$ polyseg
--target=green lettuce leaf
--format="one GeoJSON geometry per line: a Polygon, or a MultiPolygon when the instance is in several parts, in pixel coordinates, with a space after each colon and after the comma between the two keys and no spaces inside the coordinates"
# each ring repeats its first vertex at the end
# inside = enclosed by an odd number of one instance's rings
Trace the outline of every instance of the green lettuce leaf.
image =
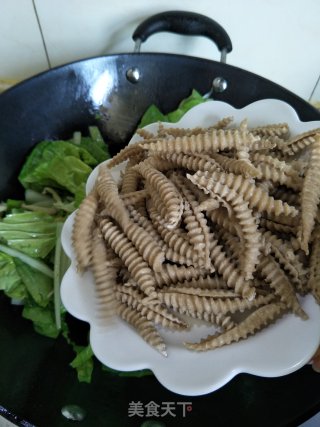
{"type": "Polygon", "coordinates": [[[109,155],[108,147],[105,143],[101,134],[98,128],[93,126],[89,128],[90,137],[83,137],[80,132],[76,132],[73,139],[70,142],[88,151],[95,159],[97,164],[102,162],[111,156],[109,155]]]}
{"type": "Polygon", "coordinates": [[[74,360],[69,364],[76,369],[79,382],[86,382],[90,384],[94,365],[93,358],[93,352],[90,345],[86,346],[88,347],[76,346],[72,347],[76,353],[76,358],[75,356],[74,360]]]}
{"type": "Polygon", "coordinates": [[[85,184],[90,173],[95,166],[109,157],[108,149],[97,127],[89,127],[90,137],[84,137],[78,132],[76,137],[70,141],[57,140],[55,141],[43,141],[37,144],[27,158],[21,170],[18,179],[25,188],[40,191],[45,187],[50,187],[65,190],[75,196],[76,208],[85,196],[85,184]]]}
{"type": "Polygon", "coordinates": [[[208,100],[195,90],[193,90],[190,96],[183,100],[182,100],[177,109],[173,111],[166,115],[161,112],[157,106],[153,104],[148,108],[144,114],[138,127],[141,128],[148,125],[159,121],[163,122],[167,122],[174,123],[180,120],[185,113],[193,107],[208,100]]]}
{"type": "Polygon", "coordinates": [[[10,247],[18,250],[32,257],[44,259],[53,249],[55,245],[56,229],[56,223],[55,218],[42,212],[25,212],[23,213],[11,213],[4,217],[0,222],[0,239],[6,243],[10,247]]]}
{"type": "Polygon", "coordinates": [[[24,187],[40,191],[45,187],[50,187],[64,189],[70,192],[80,201],[85,195],[85,184],[89,175],[92,170],[91,165],[96,165],[95,159],[85,150],[65,141],[44,141],[36,146],[28,158],[19,175],[19,180],[24,187]]]}
{"type": "Polygon", "coordinates": [[[53,280],[47,276],[35,269],[29,266],[20,260],[16,258],[14,261],[16,269],[28,292],[36,304],[37,304],[41,307],[45,307],[49,304],[52,299],[53,291],[53,280]]]}
{"type": "Polygon", "coordinates": [[[190,96],[183,100],[181,102],[176,110],[172,112],[167,115],[168,119],[168,121],[173,123],[179,121],[185,113],[195,106],[202,103],[207,101],[207,99],[203,97],[200,93],[195,90],[193,90],[190,96]]]}
{"type": "Polygon", "coordinates": [[[33,326],[36,332],[42,335],[52,338],[57,338],[60,332],[58,328],[56,327],[54,315],[54,311],[52,306],[43,307],[30,303],[29,303],[24,306],[22,313],[22,316],[27,319],[31,320],[33,322],[33,326]]]}
{"type": "Polygon", "coordinates": [[[10,256],[0,251],[0,290],[4,291],[7,296],[14,299],[23,300],[27,298],[27,292],[24,284],[16,268],[15,260],[10,256]]]}
{"type": "Polygon", "coordinates": [[[138,127],[141,128],[148,125],[159,121],[163,122],[167,122],[168,121],[168,117],[162,113],[156,105],[152,104],[146,111],[144,114],[138,127]]]}

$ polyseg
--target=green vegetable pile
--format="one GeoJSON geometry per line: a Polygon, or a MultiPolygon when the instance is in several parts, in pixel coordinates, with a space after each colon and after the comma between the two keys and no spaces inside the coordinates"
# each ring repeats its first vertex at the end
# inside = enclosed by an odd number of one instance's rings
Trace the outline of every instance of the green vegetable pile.
{"type": "MultiPolygon", "coordinates": [[[[70,339],[65,310],[60,301],[60,284],[63,276],[69,265],[69,261],[62,249],[60,239],[61,230],[66,217],[78,207],[85,195],[85,186],[87,179],[94,167],[110,157],[107,145],[104,141],[97,127],[91,126],[89,130],[89,136],[84,136],[79,132],[75,132],[72,139],[68,140],[43,141],[37,144],[27,158],[21,170],[18,178],[25,190],[25,196],[23,200],[8,199],[0,204],[0,290],[15,303],[23,305],[22,316],[32,322],[36,332],[51,338],[57,338],[61,333],[75,351],[75,357],[71,364],[77,371],[79,381],[90,382],[93,368],[93,353],[90,346],[79,346],[70,339]]],[[[158,121],[177,122],[190,108],[206,100],[194,89],[191,95],[180,103],[177,110],[167,115],[163,114],[155,105],[151,105],[142,118],[139,128],[158,121]]],[[[119,375],[138,376],[150,374],[149,370],[131,373],[118,373],[119,375]]],[[[106,366],[102,369],[116,372],[106,366]]]]}

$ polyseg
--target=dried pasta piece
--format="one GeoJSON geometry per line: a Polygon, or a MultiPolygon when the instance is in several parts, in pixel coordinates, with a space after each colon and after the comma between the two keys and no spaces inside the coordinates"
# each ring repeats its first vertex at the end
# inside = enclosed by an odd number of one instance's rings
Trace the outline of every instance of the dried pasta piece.
{"type": "Polygon", "coordinates": [[[207,275],[209,273],[205,269],[201,270],[201,269],[190,266],[182,266],[184,265],[179,266],[174,264],[168,264],[164,263],[160,271],[153,273],[158,287],[161,287],[165,285],[168,286],[172,285],[172,284],[186,280],[198,279],[199,277],[207,275]]]}
{"type": "Polygon", "coordinates": [[[189,181],[184,177],[175,174],[170,177],[180,190],[187,204],[184,210],[183,215],[185,226],[190,243],[194,246],[194,249],[199,251],[199,259],[203,253],[204,263],[204,267],[207,269],[211,269],[210,250],[209,242],[210,238],[210,230],[208,226],[207,221],[203,214],[199,209],[195,196],[188,187],[189,181]]]}
{"type": "Polygon", "coordinates": [[[189,325],[183,320],[178,317],[170,311],[164,306],[159,304],[155,304],[151,306],[143,304],[143,295],[140,294],[139,291],[128,286],[123,286],[117,289],[117,298],[123,303],[124,303],[140,313],[143,316],[157,324],[169,329],[174,330],[185,330],[189,328],[189,325]]]}
{"type": "Polygon", "coordinates": [[[273,255],[285,271],[287,271],[290,276],[292,283],[296,286],[300,287],[301,283],[300,276],[305,275],[305,271],[302,265],[295,255],[293,250],[290,244],[280,239],[269,231],[264,231],[262,237],[265,242],[270,245],[270,250],[273,255]]]}
{"type": "Polygon", "coordinates": [[[209,297],[170,292],[159,292],[159,300],[169,308],[179,311],[179,307],[187,307],[189,312],[205,312],[209,314],[212,313],[216,315],[223,314],[221,315],[232,314],[238,312],[242,312],[245,310],[251,309],[270,303],[274,298],[274,294],[262,295],[257,295],[256,298],[250,301],[243,298],[209,298],[209,297]]]}
{"type": "MultiPolygon", "coordinates": [[[[241,256],[243,249],[242,242],[241,244],[241,239],[237,236],[236,236],[224,229],[220,229],[217,233],[217,236],[225,251],[230,260],[236,262],[237,264],[237,261],[241,256]]],[[[265,249],[264,247],[263,250],[265,249]]]]}
{"type": "Polygon", "coordinates": [[[97,212],[98,206],[97,194],[94,188],[85,198],[80,205],[78,210],[76,211],[72,231],[72,235],[71,237],[72,243],[75,253],[78,271],[82,272],[90,266],[92,259],[92,233],[95,223],[95,216],[97,212]]]}
{"type": "Polygon", "coordinates": [[[292,167],[289,163],[279,159],[271,155],[263,154],[258,152],[256,153],[252,153],[251,158],[253,164],[266,164],[276,169],[289,176],[293,179],[299,179],[299,174],[296,169],[292,167]]]}
{"type": "Polygon", "coordinates": [[[243,197],[244,201],[248,202],[249,208],[257,210],[259,212],[275,213],[275,215],[283,214],[287,216],[298,216],[298,211],[295,207],[282,202],[281,200],[276,200],[261,188],[252,183],[250,180],[246,179],[240,175],[235,175],[231,173],[215,172],[214,173],[197,171],[194,175],[187,174],[188,179],[207,193],[212,193],[216,183],[224,184],[229,188],[233,190],[243,197]]]}
{"type": "Polygon", "coordinates": [[[123,303],[118,306],[117,312],[120,317],[134,327],[139,334],[147,343],[158,351],[164,356],[167,357],[166,346],[164,341],[152,322],[135,310],[123,303]]]}
{"type": "Polygon", "coordinates": [[[320,226],[316,225],[313,235],[312,248],[310,259],[310,266],[309,268],[310,274],[307,286],[310,290],[317,302],[320,304],[320,226]]]}
{"type": "Polygon", "coordinates": [[[138,170],[145,179],[152,190],[157,193],[157,196],[165,206],[166,210],[165,220],[167,228],[173,228],[177,226],[181,218],[183,210],[183,200],[180,194],[174,184],[163,174],[151,166],[144,162],[141,162],[138,166],[138,170]]]}
{"type": "Polygon", "coordinates": [[[220,130],[213,129],[212,131],[195,135],[185,136],[167,140],[168,139],[160,139],[156,142],[152,143],[142,143],[140,144],[143,149],[154,151],[156,153],[164,151],[168,153],[199,153],[215,151],[220,151],[233,148],[240,149],[245,145],[251,146],[255,142],[260,140],[260,137],[255,137],[246,131],[242,132],[238,130],[226,130],[218,129],[220,130]]]}
{"type": "Polygon", "coordinates": [[[253,272],[258,261],[260,250],[259,251],[261,237],[254,217],[251,210],[248,206],[241,194],[235,192],[232,188],[225,185],[218,181],[209,180],[203,175],[192,175],[187,174],[187,177],[206,192],[207,190],[211,194],[217,194],[226,200],[232,207],[236,219],[240,226],[241,227],[244,247],[244,251],[239,260],[239,266],[247,281],[253,277],[253,272]]]}
{"type": "Polygon", "coordinates": [[[169,286],[162,288],[160,292],[173,292],[191,295],[201,296],[205,297],[216,298],[231,298],[240,297],[242,296],[229,289],[213,289],[199,288],[195,288],[187,286],[185,287],[181,286],[177,286],[177,283],[173,286],[169,286]]]}
{"type": "MultiPolygon", "coordinates": [[[[175,138],[178,137],[194,135],[203,134],[201,133],[209,132],[213,129],[224,129],[233,121],[233,117],[225,117],[218,121],[213,125],[208,127],[202,128],[204,127],[186,128],[170,127],[170,128],[162,126],[159,128],[157,136],[160,137],[166,137],[171,136],[175,138]]],[[[154,139],[154,134],[153,137],[154,139]]]]}
{"type": "Polygon", "coordinates": [[[126,206],[129,205],[134,205],[141,201],[146,200],[144,199],[148,196],[148,192],[146,189],[142,189],[144,190],[134,191],[129,193],[125,193],[121,195],[121,198],[126,206]]]}
{"type": "Polygon", "coordinates": [[[233,328],[235,324],[231,317],[227,315],[223,314],[219,314],[209,313],[205,311],[189,311],[188,307],[184,306],[179,306],[174,310],[180,314],[188,316],[190,318],[201,320],[212,324],[216,327],[223,331],[229,330],[229,329],[233,328]]]}
{"type": "Polygon", "coordinates": [[[167,247],[172,250],[166,249],[166,255],[167,259],[171,260],[176,259],[176,260],[180,259],[179,264],[194,265],[198,266],[200,262],[199,256],[197,252],[193,250],[193,247],[188,240],[185,235],[187,233],[180,232],[176,229],[172,230],[168,230],[161,221],[161,218],[153,207],[148,206],[148,211],[151,219],[156,229],[165,243],[167,247]]]}
{"type": "Polygon", "coordinates": [[[253,283],[245,279],[243,275],[236,267],[236,265],[228,258],[220,245],[215,245],[212,249],[210,255],[214,266],[217,272],[219,273],[230,288],[234,288],[236,293],[240,294],[245,298],[249,300],[254,299],[255,295],[255,288],[253,287],[253,283]]]}
{"type": "Polygon", "coordinates": [[[117,154],[111,158],[106,166],[110,169],[131,158],[136,156],[140,156],[143,151],[140,145],[140,142],[137,143],[128,145],[124,148],[120,150],[117,154]]]}
{"type": "Polygon", "coordinates": [[[191,288],[210,289],[214,290],[215,289],[226,290],[229,288],[225,280],[221,277],[215,274],[216,275],[212,275],[200,276],[199,278],[195,279],[187,280],[180,282],[175,283],[175,287],[177,288],[181,287],[186,288],[191,288]]]}
{"type": "Polygon", "coordinates": [[[278,124],[273,124],[255,127],[250,129],[250,132],[256,135],[267,137],[280,137],[284,139],[288,137],[290,131],[289,127],[287,123],[276,123],[278,124]]]}
{"type": "Polygon", "coordinates": [[[320,198],[320,132],[314,135],[314,142],[310,149],[310,157],[309,164],[303,183],[301,194],[301,223],[299,226],[297,236],[301,244],[301,247],[307,255],[309,252],[308,245],[315,222],[317,212],[317,208],[320,198]]]}
{"type": "Polygon", "coordinates": [[[154,277],[154,273],[139,253],[133,244],[124,233],[120,230],[118,226],[114,224],[108,219],[101,220],[100,227],[101,231],[105,239],[109,245],[120,258],[129,271],[133,278],[137,283],[143,292],[152,299],[157,299],[156,282],[154,277]]]}
{"type": "Polygon", "coordinates": [[[120,191],[122,195],[129,193],[129,194],[137,191],[138,190],[139,182],[141,177],[138,171],[131,166],[131,167],[126,166],[125,172],[122,179],[121,187],[121,191],[120,191]]]}
{"type": "Polygon", "coordinates": [[[198,351],[205,351],[213,349],[239,341],[239,340],[244,339],[269,325],[284,314],[286,311],[285,305],[280,302],[273,302],[259,308],[249,315],[242,321],[231,329],[230,329],[223,333],[208,336],[197,343],[186,342],[184,344],[188,349],[198,351]]]}
{"type": "Polygon", "coordinates": [[[127,208],[129,212],[130,218],[132,220],[145,230],[149,235],[159,246],[159,247],[164,248],[166,247],[165,243],[157,231],[154,227],[149,217],[142,215],[141,212],[136,209],[132,206],[128,204],[127,208]]]}
{"type": "Polygon", "coordinates": [[[314,143],[316,139],[316,135],[320,132],[320,129],[313,129],[306,132],[298,134],[297,136],[289,140],[286,144],[282,144],[278,149],[280,149],[284,154],[289,155],[294,155],[314,143]]]}
{"type": "Polygon", "coordinates": [[[260,226],[268,230],[275,232],[290,234],[295,234],[297,228],[290,225],[289,225],[278,223],[274,221],[261,217],[260,220],[260,226]]]}
{"type": "Polygon", "coordinates": [[[121,264],[119,266],[119,259],[114,253],[111,259],[109,249],[99,230],[95,229],[93,234],[92,255],[92,269],[95,281],[96,297],[98,304],[98,313],[99,319],[109,320],[116,312],[117,304],[115,296],[115,292],[117,281],[118,271],[121,264]]]}
{"type": "Polygon", "coordinates": [[[104,165],[99,166],[99,171],[96,183],[97,192],[100,198],[100,202],[102,202],[109,216],[113,218],[124,230],[129,222],[129,217],[128,212],[122,200],[119,195],[118,188],[117,184],[114,179],[107,167],[104,165]]]}
{"type": "Polygon", "coordinates": [[[162,265],[165,260],[165,254],[163,250],[159,245],[157,241],[152,238],[147,231],[134,222],[130,221],[124,230],[126,235],[134,245],[139,253],[142,257],[149,265],[156,272],[161,270],[162,265]]]}
{"type": "MultiPolygon", "coordinates": [[[[183,153],[168,153],[164,151],[154,154],[152,152],[152,159],[158,158],[162,159],[167,162],[168,166],[170,164],[172,168],[180,167],[192,171],[204,170],[213,171],[220,170],[220,166],[212,157],[207,154],[199,153],[186,154],[182,152],[183,153]]],[[[164,163],[161,168],[164,169],[164,163]]],[[[150,161],[153,162],[153,160],[150,161]]]]}
{"type": "Polygon", "coordinates": [[[239,159],[230,158],[221,154],[217,153],[212,153],[212,158],[221,165],[221,166],[225,171],[243,175],[245,178],[256,177],[258,176],[258,172],[254,165],[246,160],[237,158],[239,159]]]}
{"type": "Polygon", "coordinates": [[[258,266],[258,271],[262,274],[266,281],[274,291],[274,292],[280,299],[289,308],[298,316],[305,320],[309,317],[308,316],[301,307],[296,295],[293,287],[291,283],[288,279],[286,275],[279,265],[271,255],[268,255],[263,258],[258,266]]]}
{"type": "Polygon", "coordinates": [[[308,162],[304,159],[300,158],[301,159],[290,158],[290,166],[294,169],[299,173],[299,176],[304,176],[305,174],[305,172],[308,166],[308,162]]]}
{"type": "Polygon", "coordinates": [[[281,199],[282,201],[287,203],[292,206],[294,206],[298,209],[300,209],[300,193],[292,191],[291,192],[288,188],[282,187],[277,187],[274,191],[272,195],[277,199],[281,199]]]}
{"type": "Polygon", "coordinates": [[[257,141],[253,142],[251,146],[250,147],[250,151],[269,151],[275,148],[279,142],[280,141],[282,141],[282,139],[278,139],[275,137],[262,137],[264,138],[259,138],[257,141]]]}
{"type": "Polygon", "coordinates": [[[230,232],[231,234],[241,236],[242,239],[242,232],[240,227],[237,223],[235,219],[233,214],[229,215],[227,211],[224,207],[218,207],[220,208],[209,209],[207,213],[206,213],[208,218],[215,224],[220,228],[222,228],[230,232]]]}
{"type": "Polygon", "coordinates": [[[156,136],[152,133],[143,128],[139,128],[136,130],[136,134],[140,136],[141,138],[146,139],[151,139],[155,137],[156,136]]]}
{"type": "Polygon", "coordinates": [[[286,172],[266,163],[255,163],[255,166],[258,171],[258,179],[270,180],[280,185],[284,185],[295,190],[299,191],[302,187],[303,183],[303,179],[296,174],[292,173],[291,175],[287,175],[286,172]]]}
{"type": "Polygon", "coordinates": [[[233,116],[227,116],[217,121],[212,127],[215,129],[224,129],[233,122],[234,119],[233,116]]]}

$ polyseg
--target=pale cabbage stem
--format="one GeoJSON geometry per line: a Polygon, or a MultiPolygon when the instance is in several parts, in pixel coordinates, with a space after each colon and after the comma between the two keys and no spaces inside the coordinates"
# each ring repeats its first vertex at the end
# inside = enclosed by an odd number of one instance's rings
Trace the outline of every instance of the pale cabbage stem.
{"type": "Polygon", "coordinates": [[[51,278],[55,277],[54,276],[53,270],[51,269],[44,263],[43,262],[31,257],[16,249],[10,248],[7,246],[0,244],[0,251],[7,254],[8,255],[19,259],[26,264],[42,273],[47,276],[51,278]]]}

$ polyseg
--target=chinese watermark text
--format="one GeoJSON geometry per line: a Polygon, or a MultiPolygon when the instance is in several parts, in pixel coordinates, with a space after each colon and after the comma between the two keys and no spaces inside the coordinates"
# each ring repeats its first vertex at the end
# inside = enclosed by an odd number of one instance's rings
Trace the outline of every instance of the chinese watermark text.
{"type": "Polygon", "coordinates": [[[166,401],[159,403],[152,401],[145,403],[138,401],[130,401],[128,408],[128,416],[131,417],[137,416],[140,417],[162,417],[169,416],[174,417],[178,416],[186,417],[187,413],[192,412],[192,402],[170,402],[166,401]]]}

